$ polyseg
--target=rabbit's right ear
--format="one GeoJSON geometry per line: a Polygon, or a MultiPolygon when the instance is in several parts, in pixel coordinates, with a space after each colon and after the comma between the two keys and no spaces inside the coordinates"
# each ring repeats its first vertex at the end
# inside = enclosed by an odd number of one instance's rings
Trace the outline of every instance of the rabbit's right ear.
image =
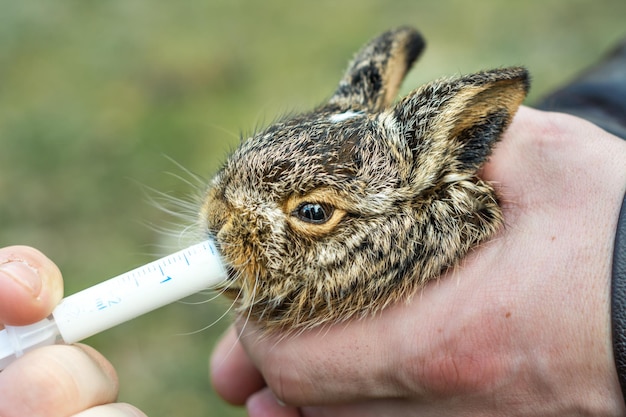
{"type": "Polygon", "coordinates": [[[493,147],[511,121],[514,115],[528,93],[530,83],[528,71],[520,66],[481,72],[453,79],[435,81],[424,86],[406,97],[390,110],[397,128],[414,155],[414,162],[424,173],[429,171],[426,167],[433,163],[440,164],[452,157],[456,161],[455,166],[459,169],[467,171],[475,171],[486,161],[493,147]]]}
{"type": "Polygon", "coordinates": [[[378,112],[390,105],[397,94],[401,83],[410,68],[425,46],[423,38],[415,29],[408,27],[402,27],[384,33],[371,41],[359,51],[350,64],[336,91],[329,101],[328,105],[339,110],[365,110],[371,112],[378,112]]]}

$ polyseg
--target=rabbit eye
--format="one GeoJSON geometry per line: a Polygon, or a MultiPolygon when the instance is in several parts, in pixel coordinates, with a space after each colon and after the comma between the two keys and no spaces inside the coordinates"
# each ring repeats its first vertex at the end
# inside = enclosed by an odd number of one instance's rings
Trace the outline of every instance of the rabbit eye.
{"type": "Polygon", "coordinates": [[[315,224],[323,224],[327,222],[331,217],[333,213],[334,209],[332,206],[326,204],[312,203],[303,203],[297,208],[293,214],[299,219],[305,222],[315,224]]]}

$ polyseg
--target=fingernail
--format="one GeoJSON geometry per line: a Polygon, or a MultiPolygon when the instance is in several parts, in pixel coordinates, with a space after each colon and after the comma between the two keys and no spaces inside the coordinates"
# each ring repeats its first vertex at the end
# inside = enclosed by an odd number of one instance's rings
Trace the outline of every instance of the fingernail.
{"type": "Polygon", "coordinates": [[[41,291],[42,282],[36,269],[32,267],[25,262],[20,260],[10,260],[7,262],[0,264],[0,277],[3,275],[7,277],[25,288],[35,296],[39,295],[41,291]]]}

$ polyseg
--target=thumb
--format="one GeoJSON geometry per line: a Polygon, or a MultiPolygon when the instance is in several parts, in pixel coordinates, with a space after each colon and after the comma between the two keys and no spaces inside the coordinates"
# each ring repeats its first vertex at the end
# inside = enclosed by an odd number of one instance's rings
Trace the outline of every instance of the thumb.
{"type": "Polygon", "coordinates": [[[36,322],[49,315],[62,298],[63,290],[63,283],[61,274],[57,266],[48,258],[36,249],[24,246],[13,246],[0,249],[0,324],[17,325],[24,325],[36,322]]]}

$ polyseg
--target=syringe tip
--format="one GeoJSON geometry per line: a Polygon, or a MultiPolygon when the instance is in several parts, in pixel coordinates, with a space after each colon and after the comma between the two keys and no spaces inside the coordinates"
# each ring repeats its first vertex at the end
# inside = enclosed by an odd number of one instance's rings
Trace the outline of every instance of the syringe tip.
{"type": "Polygon", "coordinates": [[[0,370],[4,369],[12,362],[21,356],[26,352],[39,347],[55,344],[59,339],[59,330],[52,316],[31,325],[14,327],[6,325],[5,329],[0,331],[0,370]]]}
{"type": "Polygon", "coordinates": [[[0,331],[0,370],[4,369],[12,362],[16,359],[15,352],[13,348],[12,344],[8,335],[6,329],[0,331]]]}

